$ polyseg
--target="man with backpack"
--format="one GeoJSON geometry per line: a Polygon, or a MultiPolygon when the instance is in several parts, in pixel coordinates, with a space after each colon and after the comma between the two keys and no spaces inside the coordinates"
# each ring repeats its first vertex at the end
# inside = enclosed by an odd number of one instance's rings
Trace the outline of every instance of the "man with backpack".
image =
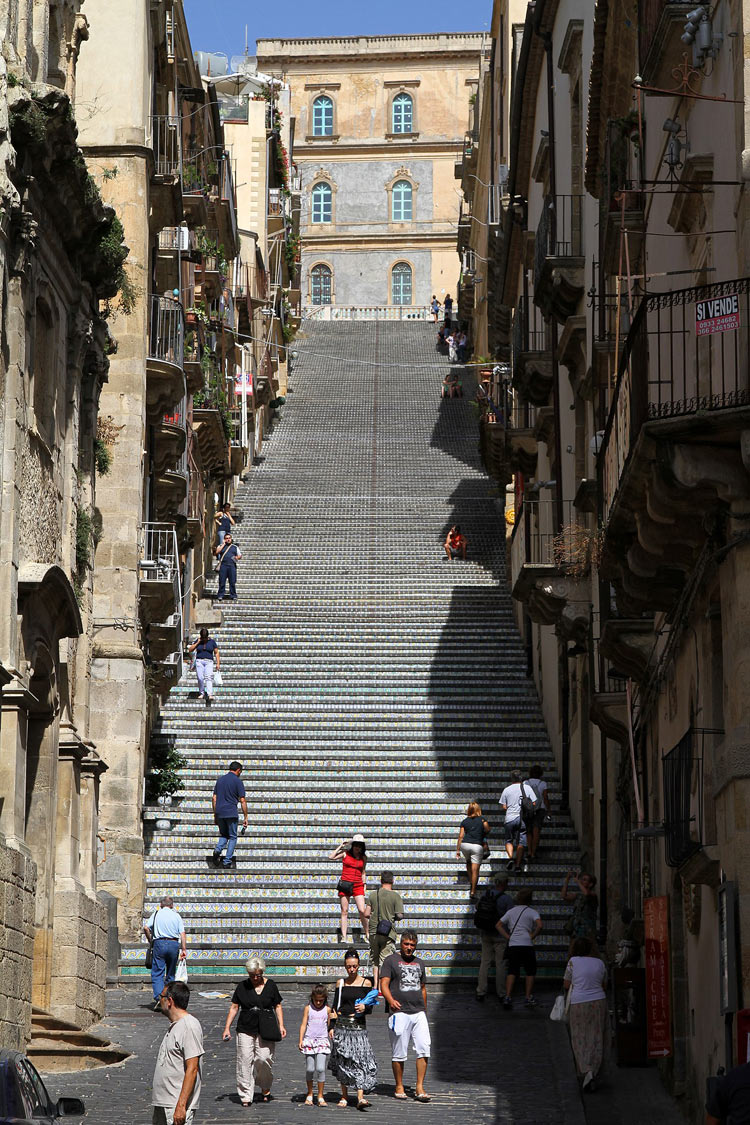
{"type": "Polygon", "coordinates": [[[501,807],[505,812],[505,836],[508,859],[507,869],[517,873],[521,871],[527,872],[529,868],[528,861],[524,861],[524,852],[527,846],[527,825],[532,824],[540,805],[540,799],[536,791],[520,770],[514,770],[511,774],[511,784],[503,790],[499,802],[501,807]]]}
{"type": "Polygon", "coordinates": [[[498,922],[514,905],[512,897],[507,893],[508,878],[502,875],[496,875],[493,884],[486,888],[476,907],[473,923],[480,932],[481,942],[481,955],[476,996],[477,1002],[484,1002],[488,989],[488,978],[490,966],[494,958],[496,972],[495,985],[498,999],[502,1001],[506,967],[504,956],[506,942],[497,929],[498,922]]]}

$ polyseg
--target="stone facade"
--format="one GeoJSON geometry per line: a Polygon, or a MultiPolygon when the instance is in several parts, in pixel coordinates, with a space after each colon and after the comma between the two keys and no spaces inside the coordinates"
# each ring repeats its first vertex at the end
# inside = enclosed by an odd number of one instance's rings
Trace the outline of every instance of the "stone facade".
{"type": "MultiPolygon", "coordinates": [[[[690,65],[683,39],[687,14],[666,3],[642,0],[630,25],[599,6],[537,0],[516,37],[513,97],[495,120],[509,122],[509,180],[496,243],[487,252],[490,301],[472,306],[474,341],[488,340],[494,354],[481,421],[483,447],[511,508],[511,578],[519,623],[583,851],[582,864],[600,879],[600,941],[612,953],[631,915],[641,920],[657,899],[667,904],[671,979],[670,1043],[658,1066],[673,1093],[684,1097],[687,1119],[701,1119],[706,1076],[737,1061],[731,1028],[749,984],[748,702],[742,672],[747,659],[748,563],[744,524],[750,487],[745,437],[750,407],[745,325],[750,312],[745,197],[747,125],[743,104],[746,82],[729,45],[747,34],[746,13],[706,9],[702,40],[690,65]],[[737,941],[737,955],[716,972],[728,928],[737,941]],[[633,75],[644,89],[634,100],[633,75]]],[[[491,128],[493,101],[480,104],[479,164],[503,138],[491,128]]],[[[494,7],[495,58],[500,57],[507,7],[499,0],[494,7]]]]}
{"type": "Polygon", "coordinates": [[[301,175],[302,302],[309,307],[317,299],[312,290],[312,270],[319,265],[331,270],[331,303],[341,306],[407,304],[426,307],[434,293],[442,300],[448,292],[455,296],[458,274],[452,249],[458,212],[454,178],[455,158],[463,142],[468,103],[474,91],[483,37],[477,33],[298,40],[258,40],[258,66],[265,71],[285,77],[292,91],[292,112],[297,121],[295,152],[301,175]],[[317,183],[329,184],[332,195],[331,221],[315,222],[311,195],[317,183]],[[322,96],[333,104],[330,134],[316,135],[314,103],[322,96]],[[398,183],[409,183],[412,203],[411,214],[403,221],[393,206],[393,186],[398,183]],[[394,118],[394,99],[402,95],[411,100],[408,131],[400,132],[403,123],[394,118]],[[399,264],[412,270],[406,297],[393,284],[393,267],[399,264]]]}
{"type": "MultiPolygon", "coordinates": [[[[2,983],[0,987],[0,1043],[3,1047],[22,1049],[30,1036],[31,1014],[32,961],[34,941],[35,884],[35,866],[32,860],[17,849],[0,844],[0,948],[3,964],[2,983]]],[[[97,1012],[102,1007],[98,1001],[97,1012]]]]}
{"type": "Polygon", "coordinates": [[[0,592],[6,610],[0,626],[1,697],[0,742],[0,948],[4,969],[0,986],[0,1043],[22,1047],[29,1035],[31,1002],[86,1026],[103,1014],[106,913],[96,897],[96,836],[98,829],[98,779],[107,766],[91,739],[89,674],[95,629],[92,611],[92,555],[98,531],[96,453],[98,399],[107,377],[111,342],[100,305],[118,292],[125,253],[120,226],[91,183],[78,145],[74,113],[76,63],[88,28],[77,3],[0,5],[4,53],[0,68],[0,142],[2,213],[0,224],[0,283],[3,292],[2,321],[0,460],[0,592]],[[54,940],[63,928],[65,941],[54,940]]]}

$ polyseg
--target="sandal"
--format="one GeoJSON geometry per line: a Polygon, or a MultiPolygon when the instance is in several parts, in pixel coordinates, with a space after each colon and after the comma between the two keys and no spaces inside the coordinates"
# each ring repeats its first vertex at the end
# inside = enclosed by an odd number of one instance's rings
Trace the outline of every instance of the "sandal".
{"type": "Polygon", "coordinates": [[[357,1102],[357,1110],[364,1111],[371,1106],[371,1103],[365,1099],[362,1099],[357,1102]]]}
{"type": "Polygon", "coordinates": [[[267,1103],[272,1100],[272,1096],[270,1091],[262,1093],[262,1102],[267,1103]]]}
{"type": "Polygon", "coordinates": [[[343,1097],[342,1097],[337,1104],[337,1108],[348,1108],[348,1099],[343,1097]]]}
{"type": "Polygon", "coordinates": [[[305,1098],[304,1103],[304,1104],[312,1106],[313,1104],[313,1095],[311,1094],[305,1098]]]}
{"type": "Polygon", "coordinates": [[[317,1104],[319,1107],[326,1108],[328,1107],[324,1097],[319,1097],[317,1100],[317,1104]]]}

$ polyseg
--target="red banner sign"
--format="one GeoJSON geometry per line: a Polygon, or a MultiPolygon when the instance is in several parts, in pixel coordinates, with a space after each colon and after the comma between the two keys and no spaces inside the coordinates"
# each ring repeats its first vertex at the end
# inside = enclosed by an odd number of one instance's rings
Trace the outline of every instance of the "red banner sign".
{"type": "Polygon", "coordinates": [[[730,294],[711,300],[696,302],[696,335],[701,336],[733,330],[740,328],[740,318],[738,298],[738,294],[730,294]]]}
{"type": "Polygon", "coordinates": [[[668,896],[645,899],[644,908],[646,975],[647,1040],[648,1058],[658,1058],[670,1056],[672,1052],[670,989],[671,976],[670,971],[668,896]]]}

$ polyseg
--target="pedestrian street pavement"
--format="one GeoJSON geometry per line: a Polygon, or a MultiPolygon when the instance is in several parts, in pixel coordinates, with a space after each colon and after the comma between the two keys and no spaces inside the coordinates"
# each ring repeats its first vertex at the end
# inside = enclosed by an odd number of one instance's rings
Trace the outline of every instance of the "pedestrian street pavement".
{"type": "MultiPolygon", "coordinates": [[[[539,1010],[525,1011],[520,1003],[512,1013],[505,1013],[493,997],[480,1006],[469,992],[429,995],[432,1054],[426,1085],[433,1098],[429,1104],[395,1101],[385,1014],[377,1010],[368,1020],[368,1029],[379,1067],[378,1083],[366,1115],[375,1122],[392,1123],[419,1120],[428,1125],[479,1125],[492,1122],[517,1125],[585,1125],[565,1028],[548,1020],[553,994],[542,994],[539,1010]]],[[[107,1019],[94,1029],[135,1053],[124,1064],[67,1075],[50,1075],[46,1080],[53,1099],[65,1094],[83,1097],[89,1125],[151,1125],[151,1083],[157,1046],[167,1027],[165,1016],[151,1011],[150,990],[113,990],[108,993],[107,1019]]],[[[237,1125],[248,1120],[281,1123],[300,1122],[321,1110],[305,1105],[304,1061],[297,1047],[299,1023],[308,992],[281,987],[289,1037],[277,1047],[272,1103],[241,1107],[235,1085],[235,1040],[223,1044],[221,1037],[229,1001],[202,999],[194,987],[189,1011],[200,1019],[204,1034],[203,1090],[196,1125],[237,1125]]],[[[355,1109],[337,1111],[338,1089],[330,1078],[325,1090],[331,1113],[355,1114],[355,1109]]],[[[413,1095],[414,1061],[411,1057],[406,1067],[405,1087],[413,1095]]]]}

